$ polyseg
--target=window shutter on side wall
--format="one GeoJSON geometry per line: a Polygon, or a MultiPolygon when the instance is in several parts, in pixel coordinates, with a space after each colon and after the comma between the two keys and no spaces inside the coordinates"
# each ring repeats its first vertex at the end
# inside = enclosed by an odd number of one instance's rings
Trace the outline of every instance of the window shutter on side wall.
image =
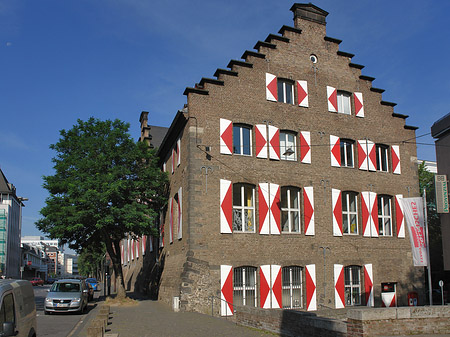
{"type": "Polygon", "coordinates": [[[266,309],[271,308],[270,302],[271,296],[270,297],[271,289],[271,285],[270,287],[271,282],[270,273],[270,265],[264,265],[260,266],[260,304],[261,308],[265,308],[266,309]]]}
{"type": "Polygon", "coordinates": [[[310,264],[312,265],[307,265],[305,266],[306,284],[306,307],[307,311],[313,311],[317,310],[316,283],[316,279],[315,264],[310,264]]]}
{"type": "Polygon", "coordinates": [[[277,102],[278,100],[278,92],[277,94],[278,89],[277,84],[277,78],[274,74],[266,73],[266,99],[270,101],[274,101],[277,102]]]}
{"type": "Polygon", "coordinates": [[[261,308],[282,308],[282,293],[281,270],[281,266],[277,265],[264,265],[260,267],[260,304],[261,308]]]}
{"type": "Polygon", "coordinates": [[[343,265],[338,264],[334,264],[334,277],[335,299],[335,307],[336,309],[345,308],[345,290],[344,269],[343,265]]]}
{"type": "Polygon", "coordinates": [[[405,238],[405,224],[403,206],[401,199],[404,197],[400,194],[395,196],[396,219],[397,233],[397,237],[400,238],[405,238]]]}
{"type": "Polygon", "coordinates": [[[169,242],[172,243],[173,241],[173,198],[170,198],[169,201],[169,242]]]}
{"type": "Polygon", "coordinates": [[[308,131],[301,131],[300,134],[300,159],[302,163],[311,164],[311,147],[310,132],[308,131]]]}
{"type": "Polygon", "coordinates": [[[304,213],[305,233],[305,235],[315,235],[315,231],[314,208],[314,200],[313,187],[304,187],[303,190],[304,213]]]}
{"type": "Polygon", "coordinates": [[[368,155],[368,167],[369,171],[375,171],[377,170],[376,161],[376,148],[375,144],[371,141],[367,141],[368,155]]]}
{"type": "Polygon", "coordinates": [[[371,141],[367,140],[358,140],[357,145],[358,143],[358,166],[360,170],[376,171],[376,148],[375,144],[371,141]]]}
{"type": "Polygon", "coordinates": [[[220,265],[221,285],[221,316],[232,316],[233,314],[233,271],[232,266],[228,265],[220,265]]]}
{"type": "Polygon", "coordinates": [[[182,238],[182,187],[180,187],[178,191],[178,221],[177,236],[178,240],[181,240],[182,238]]]}
{"type": "Polygon", "coordinates": [[[364,110],[363,97],[361,92],[355,92],[353,96],[354,96],[354,100],[355,112],[356,117],[364,117],[364,110]]]}
{"type": "Polygon", "coordinates": [[[281,222],[280,189],[279,185],[275,184],[264,183],[260,183],[258,187],[259,205],[259,234],[280,234],[281,226],[281,222]]]}
{"type": "Polygon", "coordinates": [[[361,192],[361,205],[362,209],[363,229],[363,237],[378,237],[378,217],[377,194],[374,192],[363,191],[365,192],[361,192]]]}
{"type": "Polygon", "coordinates": [[[330,135],[330,148],[331,162],[331,166],[334,167],[340,167],[341,165],[340,143],[340,138],[332,135],[330,135]]]}
{"type": "Polygon", "coordinates": [[[333,229],[333,235],[336,236],[341,236],[343,235],[343,231],[342,227],[343,223],[342,218],[342,200],[341,191],[337,189],[332,189],[332,207],[333,229]]]}
{"type": "Polygon", "coordinates": [[[372,264],[365,264],[364,267],[364,278],[365,292],[365,296],[366,306],[370,307],[374,307],[374,299],[373,278],[373,273],[372,264]]]}
{"type": "Polygon", "coordinates": [[[336,112],[338,111],[337,100],[337,92],[336,88],[329,86],[327,86],[327,92],[328,110],[331,112],[336,112]]]}
{"type": "Polygon", "coordinates": [[[233,146],[233,129],[232,122],[229,120],[221,118],[220,121],[220,153],[223,154],[231,155],[232,154],[233,146]]]}
{"type": "Polygon", "coordinates": [[[269,158],[275,160],[280,160],[280,136],[279,129],[276,127],[270,125],[268,126],[269,134],[269,158]]]}
{"type": "Polygon", "coordinates": [[[177,143],[177,166],[180,166],[181,160],[181,138],[178,138],[177,143]]]}
{"type": "Polygon", "coordinates": [[[302,107],[309,107],[308,90],[307,85],[307,81],[302,80],[298,80],[297,83],[297,91],[298,101],[298,105],[302,107]]]}
{"type": "Polygon", "coordinates": [[[259,124],[255,126],[255,141],[256,157],[259,158],[266,158],[268,157],[267,126],[264,124],[259,124]]]}
{"type": "Polygon", "coordinates": [[[232,223],[233,219],[232,210],[232,186],[231,181],[221,179],[220,182],[220,233],[232,233],[232,223]]]}
{"type": "Polygon", "coordinates": [[[171,155],[172,163],[171,171],[172,175],[174,173],[175,165],[175,160],[176,156],[175,149],[172,149],[172,157],[171,155]]]}
{"type": "Polygon", "coordinates": [[[270,205],[269,198],[270,195],[269,190],[269,183],[260,183],[258,187],[259,210],[259,234],[270,234],[270,219],[269,210],[270,210],[269,203],[270,205]]]}
{"type": "Polygon", "coordinates": [[[367,171],[368,169],[367,150],[367,140],[359,140],[357,141],[358,151],[358,167],[360,170],[364,170],[367,171]]]}
{"type": "Polygon", "coordinates": [[[400,155],[399,146],[397,145],[392,145],[391,149],[392,163],[392,170],[394,174],[401,174],[400,161],[400,155]]]}

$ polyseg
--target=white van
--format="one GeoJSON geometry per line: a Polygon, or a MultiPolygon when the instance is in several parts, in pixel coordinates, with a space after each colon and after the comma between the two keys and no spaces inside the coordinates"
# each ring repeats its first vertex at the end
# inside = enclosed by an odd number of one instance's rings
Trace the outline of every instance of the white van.
{"type": "Polygon", "coordinates": [[[36,313],[34,291],[31,282],[23,280],[11,280],[0,280],[0,337],[16,336],[19,337],[36,337],[36,313]]]}

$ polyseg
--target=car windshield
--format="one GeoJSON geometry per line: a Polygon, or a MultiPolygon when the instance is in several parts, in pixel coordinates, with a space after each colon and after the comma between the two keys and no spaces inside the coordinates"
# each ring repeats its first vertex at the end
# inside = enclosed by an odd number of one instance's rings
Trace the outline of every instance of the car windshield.
{"type": "Polygon", "coordinates": [[[88,278],[87,277],[86,282],[95,283],[98,281],[94,278],[88,278]]]}
{"type": "Polygon", "coordinates": [[[80,284],[78,283],[63,282],[59,283],[54,283],[51,288],[50,291],[53,292],[80,292],[80,284]]]}

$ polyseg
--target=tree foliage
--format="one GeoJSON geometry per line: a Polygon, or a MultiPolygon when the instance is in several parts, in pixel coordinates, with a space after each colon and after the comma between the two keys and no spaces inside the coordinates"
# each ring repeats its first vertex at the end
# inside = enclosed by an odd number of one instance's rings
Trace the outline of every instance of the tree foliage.
{"type": "Polygon", "coordinates": [[[78,260],[78,268],[79,274],[85,276],[89,276],[99,278],[101,271],[103,261],[104,263],[104,258],[106,251],[106,246],[102,243],[99,245],[92,245],[83,249],[79,255],[78,260]]]}
{"type": "MultiPolygon", "coordinates": [[[[133,141],[128,133],[129,125],[119,120],[105,121],[91,118],[87,121],[80,120],[69,130],[60,130],[60,140],[49,147],[58,153],[53,159],[55,174],[44,177],[44,186],[50,194],[46,201],[46,206],[41,209],[42,218],[36,224],[41,231],[48,233],[51,238],[57,238],[79,252],[86,248],[103,244],[111,258],[116,275],[119,279],[119,286],[123,286],[122,270],[120,260],[120,242],[128,233],[136,236],[147,235],[158,235],[154,224],[159,210],[167,201],[166,193],[167,177],[158,167],[156,153],[143,143],[133,141]]],[[[118,295],[125,296],[124,288],[119,290],[118,295]]]]}

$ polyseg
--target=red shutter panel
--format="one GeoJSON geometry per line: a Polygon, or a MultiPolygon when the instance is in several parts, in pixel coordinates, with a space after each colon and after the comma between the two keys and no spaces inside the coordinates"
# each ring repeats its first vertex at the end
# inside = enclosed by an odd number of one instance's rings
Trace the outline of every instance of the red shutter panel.
{"type": "Polygon", "coordinates": [[[405,238],[405,224],[403,206],[401,199],[403,198],[403,195],[395,195],[396,220],[397,230],[397,237],[400,238],[405,238]]]}
{"type": "Polygon", "coordinates": [[[281,230],[281,211],[280,192],[280,188],[278,184],[269,184],[270,202],[270,234],[280,234],[281,230]]]}
{"type": "Polygon", "coordinates": [[[220,265],[221,281],[221,316],[233,316],[233,271],[232,266],[226,265],[220,265]]]}
{"type": "Polygon", "coordinates": [[[267,127],[268,126],[259,124],[255,126],[255,141],[256,157],[259,158],[267,158],[268,156],[267,134],[267,127]]]}
{"type": "Polygon", "coordinates": [[[341,191],[337,189],[332,189],[332,205],[333,231],[333,235],[336,236],[341,236],[343,235],[343,231],[342,227],[343,223],[342,216],[342,200],[341,191]]]}
{"type": "Polygon", "coordinates": [[[270,223],[269,206],[270,202],[269,185],[268,183],[260,183],[258,187],[259,211],[259,234],[270,234],[270,223]]]}
{"type": "Polygon", "coordinates": [[[337,309],[341,308],[345,308],[345,292],[344,273],[344,269],[343,265],[338,264],[334,264],[334,274],[335,296],[335,308],[337,309]]]}
{"type": "Polygon", "coordinates": [[[358,168],[361,170],[368,170],[368,165],[367,146],[367,140],[359,140],[357,141],[358,151],[358,168]]]}
{"type": "Polygon", "coordinates": [[[277,78],[276,76],[272,74],[266,73],[266,99],[271,101],[275,101],[275,103],[278,99],[278,95],[277,90],[278,90],[277,85],[277,78]]]}
{"type": "Polygon", "coordinates": [[[315,235],[315,231],[314,210],[314,202],[313,187],[304,187],[303,192],[304,212],[305,234],[306,235],[315,235]]]}
{"type": "Polygon", "coordinates": [[[311,149],[310,132],[308,131],[303,131],[301,132],[300,133],[300,159],[302,163],[312,164],[311,163],[311,149]]]}
{"type": "Polygon", "coordinates": [[[178,222],[177,235],[177,239],[180,240],[182,239],[182,187],[180,187],[178,191],[178,222]]]}
{"type": "Polygon", "coordinates": [[[306,300],[307,304],[306,307],[307,311],[313,311],[317,310],[316,288],[316,279],[315,264],[310,264],[312,265],[306,265],[305,267],[306,283],[306,300]]]}
{"type": "Polygon", "coordinates": [[[282,308],[282,287],[281,270],[281,266],[277,265],[271,265],[271,290],[272,288],[271,295],[271,308],[274,308],[278,309],[282,308]]]}
{"type": "Polygon", "coordinates": [[[302,80],[298,80],[297,83],[297,91],[298,101],[298,105],[302,107],[309,107],[307,81],[302,80]]]}
{"type": "Polygon", "coordinates": [[[231,181],[221,179],[220,182],[220,233],[232,233],[232,186],[231,181]]]}
{"type": "Polygon", "coordinates": [[[337,98],[337,92],[336,88],[329,86],[327,86],[327,94],[328,106],[328,110],[331,112],[336,112],[338,111],[337,98]]]}
{"type": "Polygon", "coordinates": [[[401,174],[400,161],[400,155],[399,146],[397,145],[392,145],[391,149],[392,161],[392,165],[393,173],[396,174],[401,174]]]}
{"type": "Polygon", "coordinates": [[[365,264],[364,267],[364,276],[365,294],[365,298],[366,304],[369,308],[374,306],[374,298],[373,279],[373,275],[372,264],[365,264]]]}
{"type": "Polygon", "coordinates": [[[355,92],[353,96],[354,96],[354,100],[355,112],[356,117],[364,117],[364,110],[363,97],[361,92],[355,92]]]}
{"type": "Polygon", "coordinates": [[[220,153],[223,154],[231,155],[233,151],[233,133],[232,135],[233,129],[232,122],[229,120],[220,118],[220,153]]]}
{"type": "Polygon", "coordinates": [[[332,135],[330,135],[330,144],[331,162],[331,166],[335,167],[339,167],[341,166],[341,162],[340,143],[340,138],[332,135]]]}
{"type": "Polygon", "coordinates": [[[276,160],[280,160],[280,144],[279,129],[273,126],[269,125],[268,127],[269,133],[269,158],[272,159],[276,160]]]}

